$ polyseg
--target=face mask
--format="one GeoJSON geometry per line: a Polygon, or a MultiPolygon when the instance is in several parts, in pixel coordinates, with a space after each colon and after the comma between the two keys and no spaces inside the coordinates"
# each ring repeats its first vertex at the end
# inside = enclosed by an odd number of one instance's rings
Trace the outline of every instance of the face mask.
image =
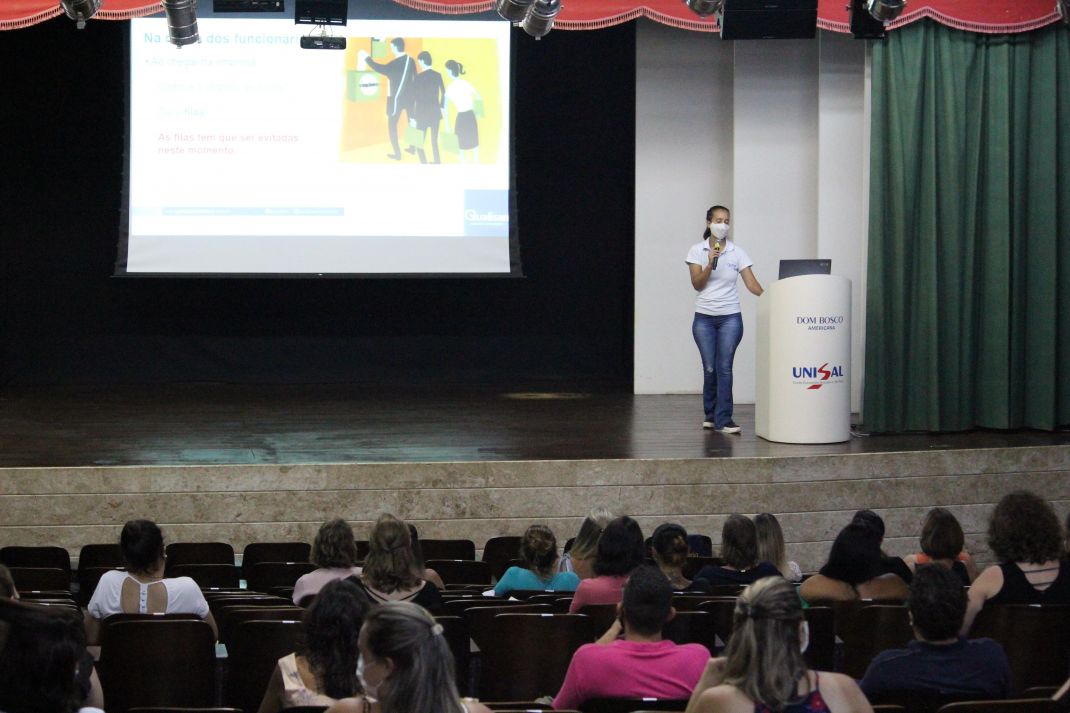
{"type": "Polygon", "coordinates": [[[800,652],[805,653],[808,648],[810,636],[808,622],[803,621],[800,632],[800,652]]]}
{"type": "Polygon", "coordinates": [[[364,662],[362,656],[358,656],[356,674],[361,686],[365,693],[365,696],[369,701],[374,702],[378,700],[377,693],[377,686],[371,686],[366,680],[364,676],[364,662]]]}
{"type": "Polygon", "coordinates": [[[718,241],[723,240],[729,235],[729,225],[722,223],[715,223],[710,225],[710,229],[712,234],[718,241]]]}

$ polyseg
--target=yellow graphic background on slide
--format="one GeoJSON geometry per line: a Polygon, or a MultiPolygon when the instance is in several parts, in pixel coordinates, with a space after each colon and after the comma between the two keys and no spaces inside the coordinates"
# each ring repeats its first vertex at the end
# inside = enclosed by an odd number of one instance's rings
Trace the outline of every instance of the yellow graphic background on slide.
{"type": "MultiPolygon", "coordinates": [[[[388,133],[387,100],[390,88],[389,78],[370,69],[358,69],[358,57],[361,49],[378,63],[385,64],[394,59],[389,42],[394,38],[348,37],[345,53],[345,90],[342,109],[343,117],[340,141],[340,160],[349,163],[398,165],[386,156],[392,152],[388,133]]],[[[497,159],[503,131],[501,110],[500,73],[497,40],[489,38],[432,38],[404,37],[406,54],[414,60],[413,66],[419,70],[416,58],[422,50],[431,53],[433,70],[440,73],[446,90],[453,80],[445,68],[446,62],[453,59],[463,65],[465,73],[460,76],[471,84],[482,100],[482,115],[476,112],[479,138],[478,159],[479,164],[494,164],[497,159]]],[[[450,102],[447,107],[449,120],[441,122],[439,128],[439,148],[443,165],[460,163],[459,154],[446,150],[445,129],[454,126],[456,110],[450,102]]],[[[410,125],[407,113],[403,110],[397,125],[403,163],[419,163],[415,156],[406,152],[406,127],[410,125]]],[[[424,148],[430,158],[431,131],[427,131],[424,148]]]]}

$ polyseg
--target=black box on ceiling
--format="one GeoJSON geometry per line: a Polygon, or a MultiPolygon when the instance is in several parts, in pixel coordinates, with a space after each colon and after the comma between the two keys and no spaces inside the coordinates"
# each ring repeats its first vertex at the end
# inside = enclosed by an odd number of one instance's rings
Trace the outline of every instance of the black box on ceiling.
{"type": "Polygon", "coordinates": [[[218,13],[274,12],[285,12],[285,4],[284,0],[213,0],[213,12],[218,13]]]}
{"type": "Polygon", "coordinates": [[[348,0],[295,0],[295,24],[326,25],[347,25],[348,0]]]}
{"type": "Polygon", "coordinates": [[[749,39],[810,39],[816,36],[817,0],[725,0],[723,9],[718,15],[721,38],[726,40],[749,39]]]}

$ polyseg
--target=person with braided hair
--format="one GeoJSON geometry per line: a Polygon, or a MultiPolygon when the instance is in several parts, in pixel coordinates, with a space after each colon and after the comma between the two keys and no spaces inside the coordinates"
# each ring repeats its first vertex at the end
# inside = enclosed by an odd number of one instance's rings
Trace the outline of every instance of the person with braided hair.
{"type": "Polygon", "coordinates": [[[724,657],[711,659],[691,697],[685,713],[872,713],[872,708],[855,681],[842,674],[809,670],[803,657],[809,638],[809,630],[803,615],[802,605],[793,585],[781,577],[768,577],[751,584],[738,597],[734,613],[734,630],[726,648],[724,657]]]}
{"type": "Polygon", "coordinates": [[[536,524],[527,528],[523,537],[520,552],[525,567],[510,567],[494,587],[495,596],[505,596],[513,590],[575,591],[581,581],[574,572],[556,572],[558,557],[556,538],[551,530],[546,525],[536,524]]]}

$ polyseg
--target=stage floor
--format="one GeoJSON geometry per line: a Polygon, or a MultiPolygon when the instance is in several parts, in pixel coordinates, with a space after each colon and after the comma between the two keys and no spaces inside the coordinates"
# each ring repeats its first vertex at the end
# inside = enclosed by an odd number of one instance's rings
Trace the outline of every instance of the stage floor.
{"type": "Polygon", "coordinates": [[[724,435],[703,430],[700,395],[634,395],[608,389],[583,390],[576,385],[544,383],[512,388],[461,385],[443,386],[366,387],[349,385],[251,385],[205,384],[142,386],[5,388],[0,393],[0,467],[37,467],[442,462],[619,459],[678,459],[740,457],[775,457],[1065,445],[1070,444],[1070,432],[1001,431],[856,437],[843,444],[803,445],[768,443],[754,434],[754,406],[737,406],[735,419],[743,428],[742,435],[724,435]]]}

